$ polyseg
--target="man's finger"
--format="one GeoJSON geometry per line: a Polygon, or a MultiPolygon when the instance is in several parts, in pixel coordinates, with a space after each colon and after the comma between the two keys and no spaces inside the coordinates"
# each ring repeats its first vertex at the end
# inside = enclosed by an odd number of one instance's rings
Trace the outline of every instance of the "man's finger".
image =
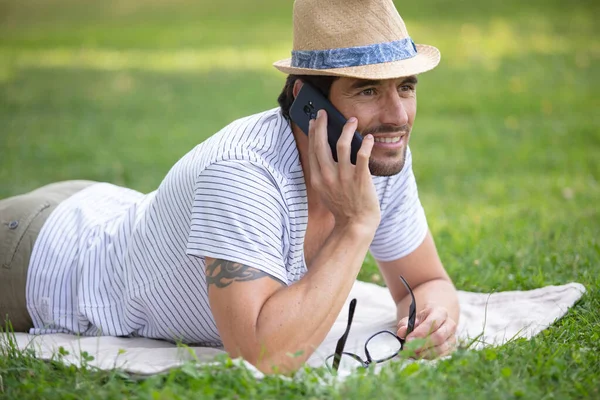
{"type": "Polygon", "coordinates": [[[363,139],[362,144],[358,152],[357,156],[356,169],[359,174],[363,174],[363,176],[370,176],[369,163],[370,156],[374,145],[374,137],[368,133],[363,139]]]}
{"type": "Polygon", "coordinates": [[[350,117],[344,126],[340,137],[336,145],[337,151],[338,166],[343,174],[349,179],[353,179],[353,177],[350,159],[351,147],[351,142],[357,127],[357,119],[354,117],[350,117]]]}
{"type": "Polygon", "coordinates": [[[405,325],[398,327],[396,335],[401,338],[404,339],[406,338],[407,332],[407,326],[405,325]]]}
{"type": "Polygon", "coordinates": [[[311,184],[318,188],[322,179],[320,172],[320,167],[318,159],[316,153],[316,149],[315,142],[316,144],[315,133],[315,120],[310,119],[309,124],[309,133],[308,138],[309,142],[308,144],[309,150],[308,155],[311,174],[311,184]]]}
{"type": "Polygon", "coordinates": [[[327,113],[323,110],[319,110],[317,114],[317,119],[313,121],[314,133],[314,137],[315,141],[314,146],[315,153],[323,174],[330,174],[334,168],[334,161],[332,156],[331,149],[328,143],[327,122],[327,113]]]}
{"type": "MultiPolygon", "coordinates": [[[[426,340],[424,345],[420,347],[419,351],[426,350],[424,349],[434,348],[449,340],[455,334],[455,330],[453,327],[453,322],[450,320],[448,320],[443,324],[435,331],[434,331],[425,338],[426,340]]],[[[414,338],[411,333],[410,337],[414,338]]]]}
{"type": "Polygon", "coordinates": [[[434,309],[428,309],[424,310],[420,316],[422,321],[413,331],[409,336],[409,338],[425,338],[427,337],[436,331],[445,323],[448,318],[448,312],[443,308],[436,308],[434,309]],[[425,318],[423,318],[423,314],[425,314],[425,318]]]}
{"type": "Polygon", "coordinates": [[[424,349],[416,350],[416,358],[433,359],[445,356],[450,354],[456,350],[456,346],[457,342],[455,336],[453,336],[446,341],[437,346],[424,349]]]}
{"type": "Polygon", "coordinates": [[[396,329],[397,329],[397,333],[396,333],[398,337],[405,339],[406,337],[408,325],[408,317],[405,317],[398,321],[396,329]]]}
{"type": "Polygon", "coordinates": [[[397,324],[397,328],[399,328],[403,326],[407,326],[408,322],[408,317],[403,317],[405,318],[400,319],[397,324]]]}

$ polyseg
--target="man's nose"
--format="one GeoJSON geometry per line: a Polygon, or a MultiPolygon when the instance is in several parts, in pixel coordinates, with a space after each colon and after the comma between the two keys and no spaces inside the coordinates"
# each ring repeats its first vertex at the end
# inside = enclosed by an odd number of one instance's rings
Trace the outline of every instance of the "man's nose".
{"type": "Polygon", "coordinates": [[[409,119],[408,117],[408,113],[402,98],[398,92],[394,91],[387,96],[385,104],[382,109],[381,124],[387,124],[397,126],[402,126],[408,124],[409,119]]]}

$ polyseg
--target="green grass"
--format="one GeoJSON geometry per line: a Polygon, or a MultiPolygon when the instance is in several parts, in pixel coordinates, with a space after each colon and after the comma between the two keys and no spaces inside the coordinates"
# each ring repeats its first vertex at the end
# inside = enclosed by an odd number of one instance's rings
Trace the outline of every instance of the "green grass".
{"type": "MultiPolygon", "coordinates": [[[[598,5],[593,1],[453,2],[431,0],[398,6],[416,43],[436,44],[443,54],[439,68],[420,77],[418,114],[411,145],[421,198],[442,259],[459,289],[473,291],[523,290],[575,281],[583,283],[589,291],[567,316],[530,341],[517,340],[499,348],[460,352],[434,366],[390,367],[378,376],[358,375],[337,386],[319,384],[322,371],[309,371],[293,380],[273,377],[258,382],[225,359],[220,365],[196,369],[189,366],[140,381],[117,371],[105,372],[64,366],[59,359],[44,363],[5,344],[0,345],[0,397],[26,399],[245,397],[249,398],[532,398],[600,398],[600,146],[600,97],[598,5]]],[[[269,66],[271,62],[288,56],[291,40],[291,1],[243,2],[109,0],[104,2],[57,0],[23,2],[0,0],[0,199],[58,180],[83,178],[112,182],[144,191],[154,190],[172,165],[186,152],[233,119],[274,107],[285,77],[269,66]]],[[[369,256],[359,278],[381,282],[374,264],[369,256]]]]}

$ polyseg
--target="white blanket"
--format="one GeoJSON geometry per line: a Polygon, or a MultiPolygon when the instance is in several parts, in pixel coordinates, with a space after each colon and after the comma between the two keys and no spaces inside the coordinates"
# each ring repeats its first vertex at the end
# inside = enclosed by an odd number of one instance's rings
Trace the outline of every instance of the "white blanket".
{"type": "MultiPolygon", "coordinates": [[[[459,342],[468,342],[474,338],[478,338],[471,348],[500,345],[514,338],[529,338],[535,335],[563,316],[585,292],[584,286],[578,283],[571,283],[560,286],[550,286],[528,291],[516,291],[487,294],[458,291],[461,310],[458,332],[459,342]]],[[[224,354],[221,349],[194,347],[178,347],[168,342],[139,338],[91,337],[79,338],[71,335],[61,334],[34,336],[17,332],[16,339],[19,349],[32,348],[40,358],[51,359],[61,346],[70,354],[62,358],[69,363],[79,364],[84,351],[95,358],[87,364],[103,369],[120,368],[132,373],[146,375],[159,373],[181,365],[186,361],[211,362],[217,354],[224,354]]],[[[307,362],[311,366],[322,366],[326,357],[334,353],[336,342],[346,329],[349,301],[354,297],[358,301],[351,330],[344,351],[354,352],[362,357],[365,340],[373,333],[387,329],[395,331],[395,306],[387,289],[374,284],[356,281],[346,303],[327,337],[307,362]]],[[[307,310],[306,318],[310,318],[310,310],[307,310]]]]}

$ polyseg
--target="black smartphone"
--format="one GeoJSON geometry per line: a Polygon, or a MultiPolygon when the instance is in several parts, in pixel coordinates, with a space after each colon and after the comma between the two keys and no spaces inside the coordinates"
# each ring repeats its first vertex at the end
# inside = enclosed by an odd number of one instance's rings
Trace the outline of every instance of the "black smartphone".
{"type": "MultiPolygon", "coordinates": [[[[328,140],[334,160],[338,162],[337,153],[337,143],[342,133],[342,130],[347,120],[320,91],[305,81],[297,96],[291,106],[289,114],[292,121],[297,124],[304,133],[308,135],[310,119],[316,119],[318,110],[322,109],[326,110],[328,123],[327,126],[328,136],[328,140]]],[[[356,164],[357,155],[362,143],[362,137],[357,130],[352,138],[350,159],[352,164],[356,164]]]]}

